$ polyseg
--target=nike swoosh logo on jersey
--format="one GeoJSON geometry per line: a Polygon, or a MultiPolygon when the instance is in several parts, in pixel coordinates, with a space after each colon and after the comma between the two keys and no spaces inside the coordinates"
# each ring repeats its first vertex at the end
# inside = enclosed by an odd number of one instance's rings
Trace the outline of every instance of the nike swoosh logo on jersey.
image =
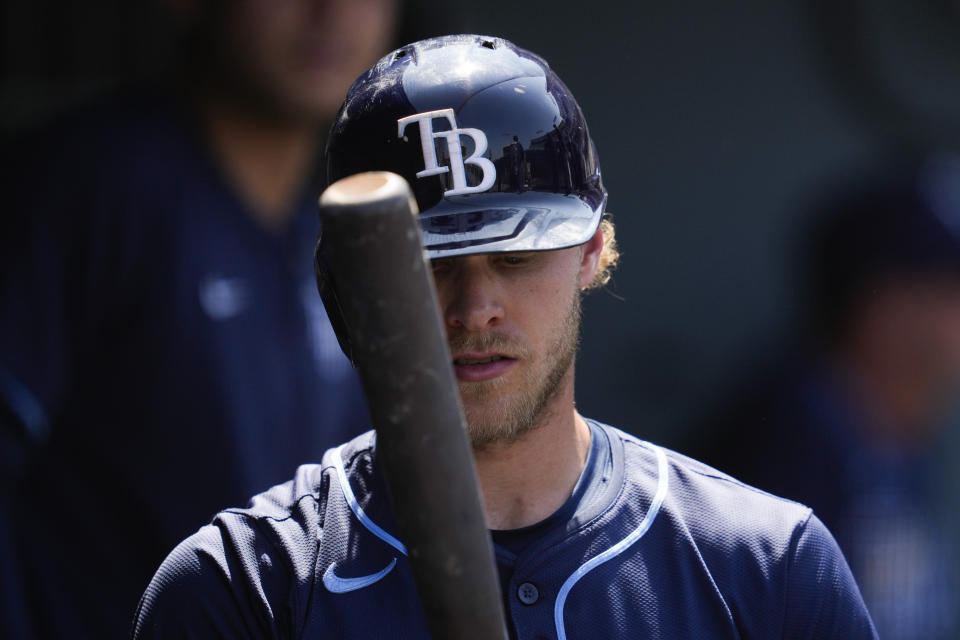
{"type": "Polygon", "coordinates": [[[216,321],[222,321],[227,320],[239,314],[246,309],[251,300],[250,291],[245,281],[240,278],[229,278],[214,276],[205,278],[199,285],[199,297],[201,305],[210,318],[216,321]]]}
{"type": "Polygon", "coordinates": [[[393,569],[398,559],[395,556],[390,563],[383,569],[375,573],[363,576],[348,578],[343,578],[336,575],[335,570],[336,562],[330,564],[325,572],[323,576],[323,583],[327,590],[333,593],[344,593],[360,589],[372,585],[384,577],[393,569]]]}

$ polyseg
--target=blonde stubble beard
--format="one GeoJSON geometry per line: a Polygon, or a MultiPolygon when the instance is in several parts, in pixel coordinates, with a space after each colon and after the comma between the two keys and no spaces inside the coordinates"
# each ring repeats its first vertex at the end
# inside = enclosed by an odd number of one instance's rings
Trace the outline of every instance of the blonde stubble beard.
{"type": "MultiPolygon", "coordinates": [[[[581,301],[579,288],[575,288],[568,310],[558,328],[557,334],[544,351],[538,356],[543,365],[526,368],[519,380],[507,380],[508,376],[481,382],[460,383],[459,387],[464,406],[468,434],[474,449],[483,449],[495,444],[513,442],[543,425],[549,416],[550,402],[562,390],[564,380],[571,371],[579,345],[581,317],[581,301]],[[479,409],[470,406],[480,405],[479,409]]],[[[473,351],[480,352],[501,350],[517,356],[522,362],[528,360],[533,353],[528,346],[502,334],[493,333],[476,336],[460,335],[450,339],[451,352],[473,351]]]]}

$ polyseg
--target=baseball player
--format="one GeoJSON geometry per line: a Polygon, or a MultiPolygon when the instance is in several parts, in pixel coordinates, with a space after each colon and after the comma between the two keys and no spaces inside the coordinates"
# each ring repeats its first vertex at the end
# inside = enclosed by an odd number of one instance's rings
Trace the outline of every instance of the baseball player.
{"type": "MultiPolygon", "coordinates": [[[[328,177],[331,181],[366,170],[391,170],[411,182],[421,212],[422,240],[432,262],[437,292],[494,545],[511,638],[876,638],[873,625],[848,567],[832,536],[808,507],[761,492],[707,466],[580,415],[574,408],[574,357],[577,350],[582,292],[605,282],[617,256],[612,223],[604,218],[606,198],[596,153],[580,109],[568,89],[541,58],[500,38],[463,35],[424,40],[392,52],[357,80],[349,92],[328,140],[328,177]]],[[[160,568],[143,597],[135,625],[134,638],[427,638],[427,627],[378,464],[373,432],[328,451],[319,463],[299,468],[294,479],[253,498],[248,508],[226,510],[175,549],[160,568]]]]}

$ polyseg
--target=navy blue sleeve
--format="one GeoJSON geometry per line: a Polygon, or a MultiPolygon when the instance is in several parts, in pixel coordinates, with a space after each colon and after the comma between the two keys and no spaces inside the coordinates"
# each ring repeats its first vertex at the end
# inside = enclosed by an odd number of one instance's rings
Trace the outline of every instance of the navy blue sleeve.
{"type": "Polygon", "coordinates": [[[850,640],[873,639],[878,637],[868,611],[849,567],[837,543],[827,528],[816,516],[812,514],[800,529],[790,556],[787,571],[787,583],[784,634],[784,638],[850,640]]]}
{"type": "Polygon", "coordinates": [[[176,547],[163,563],[149,585],[141,600],[136,614],[133,638],[142,640],[165,638],[195,639],[219,637],[226,638],[252,638],[256,636],[255,614],[252,620],[245,620],[249,607],[238,583],[243,575],[236,563],[228,558],[220,530],[208,525],[176,547]]]}
{"type": "Polygon", "coordinates": [[[133,633],[134,640],[198,640],[212,638],[235,639],[274,639],[295,637],[291,616],[296,580],[291,579],[282,556],[266,537],[257,533],[255,524],[241,521],[225,522],[221,515],[215,524],[204,527],[175,548],[161,565],[141,599],[136,615],[133,633]]]}
{"type": "Polygon", "coordinates": [[[314,486],[314,475],[321,472],[314,464],[299,468],[296,481],[276,486],[252,499],[248,509],[221,511],[212,522],[179,544],[162,563],[142,597],[134,621],[133,640],[252,639],[300,638],[311,606],[317,557],[319,524],[317,501],[304,488],[314,486]]]}

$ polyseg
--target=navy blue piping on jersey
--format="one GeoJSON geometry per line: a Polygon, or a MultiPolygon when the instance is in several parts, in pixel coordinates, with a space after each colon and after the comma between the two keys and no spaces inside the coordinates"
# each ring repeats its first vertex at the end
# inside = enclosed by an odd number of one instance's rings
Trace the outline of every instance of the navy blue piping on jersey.
{"type": "Polygon", "coordinates": [[[657,446],[647,443],[654,451],[657,457],[658,467],[658,486],[652,502],[644,518],[635,530],[622,540],[616,544],[582,564],[574,573],[570,575],[561,587],[558,593],[554,609],[554,616],[558,640],[566,640],[566,636],[563,621],[563,610],[568,593],[572,588],[584,575],[598,566],[620,555],[641,538],[648,531],[659,512],[667,491],[668,477],[667,461],[664,452],[657,446]]]}
{"type": "MultiPolygon", "coordinates": [[[[646,443],[656,454],[658,466],[658,484],[654,497],[648,510],[638,527],[622,540],[584,563],[568,577],[559,590],[554,608],[554,617],[558,640],[567,640],[563,622],[563,611],[567,596],[574,585],[586,574],[600,565],[620,555],[646,534],[658,514],[666,495],[668,484],[668,469],[666,457],[662,449],[650,443],[646,443]]],[[[397,539],[372,521],[359,504],[347,478],[341,454],[345,444],[338,447],[334,452],[333,463],[344,498],[352,511],[364,527],[402,553],[407,556],[406,547],[397,539]]],[[[392,562],[387,571],[393,567],[392,562]]]]}

